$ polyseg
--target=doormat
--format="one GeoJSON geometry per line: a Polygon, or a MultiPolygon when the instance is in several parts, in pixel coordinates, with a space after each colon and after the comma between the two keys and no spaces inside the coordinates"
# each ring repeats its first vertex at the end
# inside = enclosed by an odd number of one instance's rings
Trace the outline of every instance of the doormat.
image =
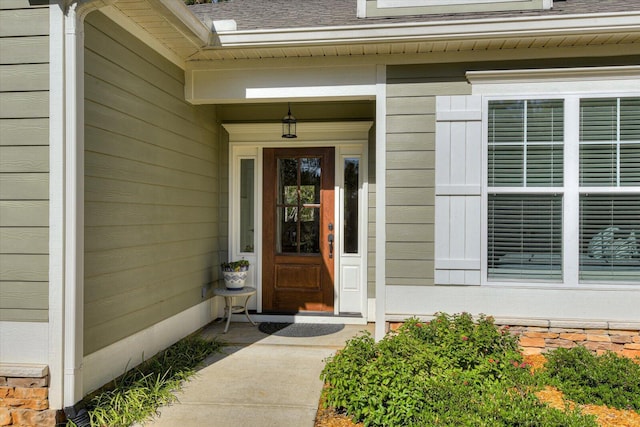
{"type": "Polygon", "coordinates": [[[322,324],[300,323],[276,323],[267,322],[263,323],[260,323],[259,328],[260,331],[266,334],[284,337],[312,337],[332,334],[340,331],[344,328],[344,324],[322,324]]]}

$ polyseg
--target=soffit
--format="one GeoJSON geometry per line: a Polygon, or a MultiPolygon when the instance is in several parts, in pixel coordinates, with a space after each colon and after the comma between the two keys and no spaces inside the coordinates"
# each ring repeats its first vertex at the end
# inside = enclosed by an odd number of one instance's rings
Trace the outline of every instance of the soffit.
{"type": "Polygon", "coordinates": [[[146,39],[153,39],[174,55],[184,60],[196,54],[209,43],[210,32],[194,15],[191,21],[190,14],[182,2],[173,2],[161,0],[118,0],[110,6],[112,16],[118,16],[136,26],[140,34],[144,34],[146,39]]]}

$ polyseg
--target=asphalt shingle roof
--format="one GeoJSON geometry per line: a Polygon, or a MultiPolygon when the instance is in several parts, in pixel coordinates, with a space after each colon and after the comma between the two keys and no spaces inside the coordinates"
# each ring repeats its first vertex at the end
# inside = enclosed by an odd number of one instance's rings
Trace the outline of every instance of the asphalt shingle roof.
{"type": "Polygon", "coordinates": [[[424,22],[435,22],[439,21],[524,16],[587,14],[640,10],[640,0],[555,0],[553,10],[460,13],[454,14],[436,14],[382,18],[378,17],[362,19],[356,18],[356,8],[357,0],[229,0],[216,3],[200,4],[189,6],[190,10],[203,22],[215,20],[236,20],[238,30],[252,30],[361,25],[391,23],[424,22]]]}

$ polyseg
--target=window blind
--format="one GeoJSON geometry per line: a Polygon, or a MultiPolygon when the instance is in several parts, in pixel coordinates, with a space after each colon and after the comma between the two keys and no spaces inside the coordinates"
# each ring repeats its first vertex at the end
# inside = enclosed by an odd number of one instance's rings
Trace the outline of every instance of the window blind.
{"type": "Polygon", "coordinates": [[[598,99],[582,99],[580,103],[580,186],[640,186],[640,98],[600,98],[598,99]]]}
{"type": "Polygon", "coordinates": [[[555,279],[562,279],[562,196],[549,194],[545,195],[493,194],[488,197],[488,278],[555,279]]]}
{"type": "Polygon", "coordinates": [[[597,195],[581,194],[580,199],[580,279],[589,280],[605,280],[609,281],[640,280],[640,197],[636,195],[597,195]]]}

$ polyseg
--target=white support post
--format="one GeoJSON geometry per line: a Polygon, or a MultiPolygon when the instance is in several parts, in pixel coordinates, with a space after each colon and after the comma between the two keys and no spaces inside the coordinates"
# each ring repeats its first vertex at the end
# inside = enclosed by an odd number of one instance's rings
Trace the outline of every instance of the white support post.
{"type": "Polygon", "coordinates": [[[64,69],[65,64],[64,53],[64,29],[65,21],[63,4],[51,4],[49,9],[50,13],[50,83],[49,146],[50,154],[49,183],[49,317],[48,361],[50,375],[49,392],[49,403],[51,408],[59,409],[63,408],[64,380],[64,325],[65,247],[65,205],[65,144],[64,113],[64,86],[65,82],[64,69]]]}
{"type": "Polygon", "coordinates": [[[376,235],[375,244],[376,248],[375,285],[376,292],[375,317],[375,339],[378,341],[385,337],[386,315],[386,65],[377,65],[376,97],[376,211],[376,235]]]}

